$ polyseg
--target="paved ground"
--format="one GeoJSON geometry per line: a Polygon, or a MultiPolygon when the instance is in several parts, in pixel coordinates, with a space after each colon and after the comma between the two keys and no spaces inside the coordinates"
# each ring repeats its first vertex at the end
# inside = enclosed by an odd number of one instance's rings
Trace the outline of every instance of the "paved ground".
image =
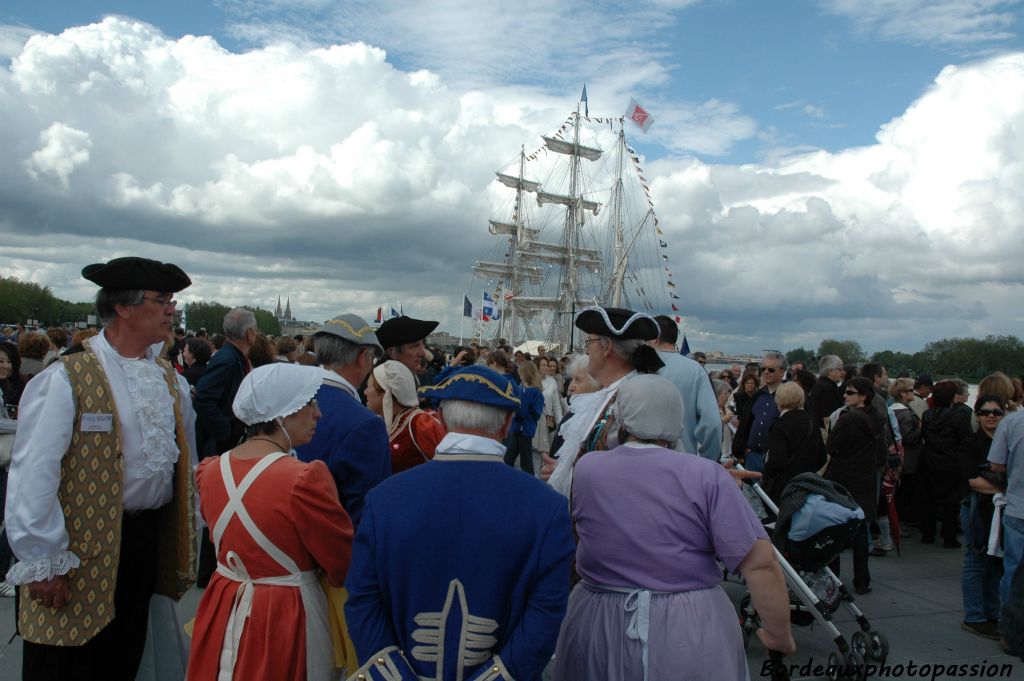
{"type": "MultiPolygon", "coordinates": [[[[857,603],[876,628],[887,636],[891,649],[887,664],[892,667],[889,677],[879,674],[877,678],[931,678],[940,679],[963,678],[947,674],[918,676],[899,674],[899,665],[980,665],[1000,671],[972,678],[1009,678],[1024,681],[1024,661],[1003,654],[998,644],[960,630],[962,615],[959,577],[962,551],[920,545],[916,535],[904,540],[902,557],[890,556],[871,559],[873,593],[857,597],[857,603]]],[[[0,599],[0,681],[13,681],[20,678],[20,640],[7,644],[13,633],[13,599],[0,599]]],[[[793,629],[799,651],[786,662],[800,666],[825,664],[834,646],[819,626],[793,629]]],[[[758,679],[764,658],[759,642],[752,641],[749,653],[751,679],[758,679]]],[[[190,620],[201,593],[194,589],[178,604],[181,621],[190,620]]],[[[851,617],[842,609],[835,615],[839,627],[848,638],[857,629],[851,617]]],[[[729,583],[725,587],[736,604],[745,593],[741,585],[729,583]]],[[[823,678],[797,672],[793,679],[823,678]]],[[[848,571],[853,569],[847,555],[843,568],[848,571]]]]}

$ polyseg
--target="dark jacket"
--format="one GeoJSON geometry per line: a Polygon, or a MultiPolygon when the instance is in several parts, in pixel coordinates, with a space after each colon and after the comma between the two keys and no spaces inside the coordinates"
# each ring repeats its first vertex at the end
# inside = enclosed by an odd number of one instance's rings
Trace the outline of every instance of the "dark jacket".
{"type": "Polygon", "coordinates": [[[196,387],[196,396],[193,403],[196,414],[196,435],[199,458],[221,454],[237,445],[244,432],[244,424],[234,416],[232,405],[240,383],[249,370],[249,363],[243,353],[230,343],[225,343],[221,350],[213,355],[196,387]]]}
{"type": "Polygon", "coordinates": [[[183,370],[182,374],[186,379],[189,385],[194,387],[198,385],[199,381],[205,372],[209,362],[198,363],[200,362],[195,362],[183,370]]]}
{"type": "Polygon", "coordinates": [[[885,449],[883,437],[877,421],[867,409],[849,408],[843,411],[829,434],[826,445],[827,453],[832,457],[824,477],[843,485],[857,501],[863,510],[868,521],[874,521],[876,517],[878,492],[876,476],[880,466],[885,460],[885,449]]]}
{"type": "Polygon", "coordinates": [[[974,475],[971,450],[973,437],[969,412],[958,407],[936,407],[926,411],[922,420],[923,445],[921,466],[931,493],[931,500],[936,502],[959,503],[969,491],[968,479],[974,475]]]}
{"type": "Polygon", "coordinates": [[[732,446],[732,455],[743,460],[747,451],[747,444],[757,415],[754,408],[761,396],[766,396],[777,415],[778,411],[774,401],[774,396],[767,387],[761,387],[738,414],[739,420],[737,431],[734,435],[732,446]]]}
{"type": "Polygon", "coordinates": [[[770,429],[768,458],[765,462],[762,479],[765,490],[777,505],[785,487],[793,477],[801,473],[816,473],[824,464],[826,459],[825,448],[820,429],[809,414],[801,408],[781,414],[770,429]]]}
{"type": "Polygon", "coordinates": [[[841,385],[835,383],[826,377],[821,377],[813,386],[808,396],[806,410],[819,428],[823,427],[823,420],[828,417],[835,411],[844,405],[841,385]]]}
{"type": "Polygon", "coordinates": [[[904,452],[904,459],[902,471],[905,474],[915,474],[918,470],[922,446],[922,435],[921,420],[909,406],[897,404],[894,409],[901,435],[904,452]]]}

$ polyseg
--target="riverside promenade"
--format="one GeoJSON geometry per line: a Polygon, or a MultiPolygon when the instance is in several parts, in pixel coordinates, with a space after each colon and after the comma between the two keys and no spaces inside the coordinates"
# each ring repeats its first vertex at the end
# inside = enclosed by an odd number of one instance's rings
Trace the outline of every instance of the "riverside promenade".
{"type": "MultiPolygon", "coordinates": [[[[872,593],[856,597],[858,605],[875,627],[887,637],[890,644],[889,675],[877,674],[871,678],[911,679],[1002,678],[1024,681],[1024,661],[1004,654],[997,642],[980,638],[961,629],[962,605],[960,590],[960,567],[964,551],[921,545],[918,532],[903,540],[901,558],[892,553],[885,557],[871,559],[872,593]],[[976,667],[982,673],[971,676],[941,673],[933,676],[936,665],[976,667]],[[912,662],[916,673],[929,664],[926,675],[908,673],[912,662]]],[[[0,604],[0,681],[14,681],[21,678],[21,640],[7,644],[14,631],[14,599],[3,598],[0,604]]],[[[793,627],[798,649],[795,655],[786,659],[787,664],[807,667],[824,666],[834,646],[820,627],[793,627]]],[[[759,679],[765,658],[760,643],[752,638],[748,655],[751,679],[759,679]]],[[[184,622],[192,618],[201,595],[200,590],[192,589],[178,605],[179,618],[184,622]]],[[[848,639],[857,628],[845,609],[839,608],[835,621],[848,639]]],[[[724,587],[737,605],[745,592],[741,584],[729,582],[724,587]]],[[[844,574],[850,574],[852,564],[848,552],[843,561],[844,574]]],[[[798,668],[792,679],[818,679],[824,676],[801,675],[798,668]]]]}

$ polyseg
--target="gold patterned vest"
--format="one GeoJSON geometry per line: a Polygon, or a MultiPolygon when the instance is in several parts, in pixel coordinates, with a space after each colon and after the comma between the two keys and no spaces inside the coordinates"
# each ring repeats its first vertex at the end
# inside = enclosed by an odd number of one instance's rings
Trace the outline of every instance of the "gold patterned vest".
{"type": "MultiPolygon", "coordinates": [[[[68,549],[80,558],[81,566],[68,572],[72,600],[65,607],[58,609],[44,607],[29,597],[27,585],[21,586],[18,625],[23,639],[36,643],[63,646],[80,646],[89,641],[115,617],[114,596],[120,554],[123,462],[118,418],[107,377],[87,339],[83,350],[60,358],[70,379],[75,407],[74,428],[70,448],[63,458],[58,495],[69,539],[68,549]],[[109,432],[82,432],[82,414],[110,414],[113,426],[109,432]]],[[[172,501],[157,510],[159,521],[159,556],[156,592],[178,600],[195,582],[195,548],[194,493],[189,448],[180,407],[176,373],[168,362],[157,359],[173,399],[179,457],[175,466],[172,501]]]]}

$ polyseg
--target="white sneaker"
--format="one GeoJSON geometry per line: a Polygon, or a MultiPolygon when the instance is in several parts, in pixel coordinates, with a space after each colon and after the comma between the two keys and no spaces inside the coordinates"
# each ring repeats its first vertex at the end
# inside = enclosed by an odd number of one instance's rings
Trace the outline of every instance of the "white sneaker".
{"type": "Polygon", "coordinates": [[[9,584],[5,581],[0,582],[0,597],[13,598],[16,590],[14,586],[9,584]]]}

